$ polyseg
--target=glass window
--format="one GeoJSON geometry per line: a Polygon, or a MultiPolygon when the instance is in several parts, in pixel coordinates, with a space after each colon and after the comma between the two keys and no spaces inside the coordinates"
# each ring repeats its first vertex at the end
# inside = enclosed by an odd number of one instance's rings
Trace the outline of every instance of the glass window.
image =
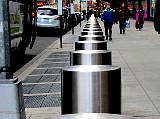
{"type": "Polygon", "coordinates": [[[155,8],[155,4],[156,0],[150,0],[150,16],[153,17],[154,17],[155,8]]]}
{"type": "Polygon", "coordinates": [[[57,9],[45,8],[38,8],[38,14],[43,15],[58,15],[58,10],[57,9]]]}

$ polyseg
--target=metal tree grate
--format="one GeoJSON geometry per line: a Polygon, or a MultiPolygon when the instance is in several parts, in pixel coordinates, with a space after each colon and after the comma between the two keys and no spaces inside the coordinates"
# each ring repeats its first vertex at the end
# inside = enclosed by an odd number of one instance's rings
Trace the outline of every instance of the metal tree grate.
{"type": "Polygon", "coordinates": [[[32,90],[31,89],[30,94],[44,93],[48,93],[49,92],[52,85],[53,84],[36,84],[32,90]]]}
{"type": "Polygon", "coordinates": [[[70,64],[68,63],[48,63],[44,64],[41,64],[37,67],[40,68],[44,68],[57,67],[63,67],[64,64],[70,64]]]}
{"type": "Polygon", "coordinates": [[[57,78],[61,77],[58,75],[44,75],[42,76],[29,76],[22,82],[25,83],[35,83],[48,82],[53,82],[57,81],[57,78]]]}
{"type": "Polygon", "coordinates": [[[61,106],[61,95],[60,94],[57,94],[53,95],[47,95],[42,105],[42,107],[57,107],[61,106]]]}
{"type": "Polygon", "coordinates": [[[34,85],[23,85],[22,87],[24,95],[25,94],[29,94],[34,87],[34,85]]]}
{"type": "Polygon", "coordinates": [[[46,59],[41,63],[54,62],[69,62],[70,60],[70,58],[66,57],[68,58],[60,58],[50,59],[46,59]]]}
{"type": "Polygon", "coordinates": [[[46,96],[47,95],[41,95],[37,96],[25,96],[24,99],[24,103],[26,108],[37,108],[41,107],[42,104],[46,96]]]}
{"type": "Polygon", "coordinates": [[[40,74],[60,74],[61,70],[61,68],[55,68],[51,69],[36,69],[32,71],[33,72],[29,74],[31,75],[40,74]]]}
{"type": "Polygon", "coordinates": [[[44,76],[29,76],[25,78],[22,82],[23,83],[35,83],[39,82],[39,80],[44,76]]]}
{"type": "Polygon", "coordinates": [[[50,93],[60,93],[61,91],[61,83],[56,83],[52,84],[52,86],[49,92],[50,93]]]}

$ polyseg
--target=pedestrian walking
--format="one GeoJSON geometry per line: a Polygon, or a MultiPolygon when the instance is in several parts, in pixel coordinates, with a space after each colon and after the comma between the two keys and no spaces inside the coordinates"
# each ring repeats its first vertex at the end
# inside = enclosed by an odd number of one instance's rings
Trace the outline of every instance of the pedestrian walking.
{"type": "Polygon", "coordinates": [[[120,34],[123,34],[121,33],[125,34],[126,21],[130,20],[129,19],[129,15],[130,16],[129,10],[126,4],[125,5],[124,1],[119,9],[119,24],[120,34]]]}
{"type": "Polygon", "coordinates": [[[119,11],[118,7],[115,8],[114,17],[114,21],[117,25],[118,23],[119,11]]]}
{"type": "Polygon", "coordinates": [[[136,17],[136,9],[134,5],[133,7],[132,14],[132,18],[135,19],[136,17]]]}
{"type": "Polygon", "coordinates": [[[111,8],[110,7],[110,3],[107,3],[106,7],[103,11],[101,15],[101,19],[104,23],[105,30],[106,40],[108,40],[108,36],[110,41],[112,40],[112,28],[114,20],[114,15],[113,14],[114,10],[111,8]]]}
{"type": "Polygon", "coordinates": [[[141,31],[142,30],[145,18],[147,18],[147,15],[145,10],[144,10],[142,5],[140,5],[139,8],[136,13],[136,29],[139,29],[141,31]]]}

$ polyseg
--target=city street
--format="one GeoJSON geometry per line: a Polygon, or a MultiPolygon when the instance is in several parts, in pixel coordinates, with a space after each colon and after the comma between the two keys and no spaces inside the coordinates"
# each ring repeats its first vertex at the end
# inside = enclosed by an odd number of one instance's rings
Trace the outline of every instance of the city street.
{"type": "MultiPolygon", "coordinates": [[[[122,70],[121,74],[122,98],[122,114],[130,116],[141,119],[160,119],[160,98],[159,92],[160,88],[160,77],[159,73],[160,69],[160,40],[160,36],[155,31],[153,27],[153,22],[146,21],[144,25],[144,29],[141,31],[134,29],[135,21],[131,19],[131,28],[126,29],[126,34],[119,34],[118,24],[113,25],[113,37],[112,41],[108,41],[108,48],[112,53],[112,65],[120,66],[122,70]]],[[[75,27],[75,33],[73,36],[70,30],[70,32],[63,36],[63,48],[59,48],[60,45],[58,40],[49,46],[33,59],[32,63],[23,71],[18,75],[19,79],[23,81],[23,87],[24,99],[26,110],[27,119],[53,119],[57,116],[61,114],[61,68],[65,67],[70,65],[70,57],[69,52],[74,50],[74,42],[77,41],[83,28],[86,23],[84,20],[81,28],[79,25],[75,27]]],[[[103,30],[104,31],[103,23],[99,20],[98,20],[103,30]]]]}

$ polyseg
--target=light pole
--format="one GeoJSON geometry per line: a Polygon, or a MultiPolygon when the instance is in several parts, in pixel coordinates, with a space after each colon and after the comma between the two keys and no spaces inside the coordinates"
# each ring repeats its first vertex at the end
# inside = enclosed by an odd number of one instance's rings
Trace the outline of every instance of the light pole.
{"type": "MultiPolygon", "coordinates": [[[[10,30],[9,11],[9,0],[0,0],[0,101],[0,115],[1,119],[25,119],[25,110],[23,98],[22,86],[22,82],[17,78],[13,79],[13,76],[9,69],[10,69],[10,47],[11,43],[10,36],[10,30]]],[[[12,2],[11,3],[12,5],[12,2]]]]}
{"type": "MultiPolygon", "coordinates": [[[[71,12],[71,21],[74,21],[74,17],[75,17],[74,13],[74,9],[73,2],[72,0],[70,4],[71,12]]],[[[70,24],[72,28],[72,34],[74,34],[74,24],[72,24],[74,23],[70,24]]]]}
{"type": "Polygon", "coordinates": [[[62,0],[58,0],[58,14],[60,17],[60,48],[62,48],[62,37],[63,33],[62,22],[62,9],[63,3],[62,5],[62,0]]]}

